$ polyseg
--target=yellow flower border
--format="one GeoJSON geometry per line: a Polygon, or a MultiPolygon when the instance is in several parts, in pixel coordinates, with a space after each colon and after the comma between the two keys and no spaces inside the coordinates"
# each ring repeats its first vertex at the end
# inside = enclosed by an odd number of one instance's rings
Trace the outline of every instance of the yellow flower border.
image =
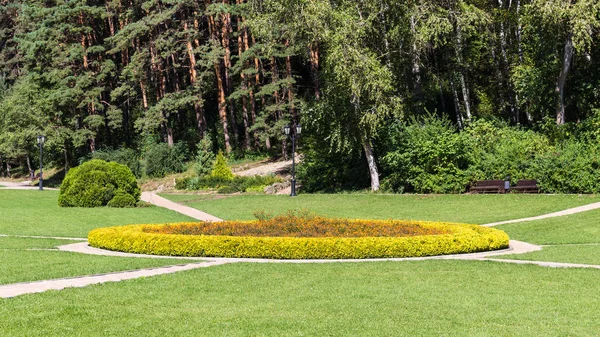
{"type": "Polygon", "coordinates": [[[163,225],[133,225],[95,229],[88,234],[88,241],[91,246],[110,250],[133,253],[174,256],[205,257],[254,258],[279,259],[355,259],[417,257],[478,252],[507,248],[509,244],[509,236],[501,230],[481,226],[452,223],[426,222],[417,222],[425,227],[433,226],[450,234],[403,237],[333,237],[315,238],[293,237],[250,237],[145,233],[144,228],[163,225]]]}

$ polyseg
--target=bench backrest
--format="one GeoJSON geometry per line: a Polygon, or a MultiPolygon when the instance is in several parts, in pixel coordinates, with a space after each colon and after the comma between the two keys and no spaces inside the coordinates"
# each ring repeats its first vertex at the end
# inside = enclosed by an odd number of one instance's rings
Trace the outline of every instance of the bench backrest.
{"type": "Polygon", "coordinates": [[[503,188],[504,186],[504,181],[502,180],[482,180],[480,181],[476,181],[474,186],[480,187],[493,186],[495,187],[498,186],[503,188]]]}
{"type": "Polygon", "coordinates": [[[516,185],[517,187],[524,186],[537,186],[537,180],[533,179],[531,180],[519,180],[516,185]]]}

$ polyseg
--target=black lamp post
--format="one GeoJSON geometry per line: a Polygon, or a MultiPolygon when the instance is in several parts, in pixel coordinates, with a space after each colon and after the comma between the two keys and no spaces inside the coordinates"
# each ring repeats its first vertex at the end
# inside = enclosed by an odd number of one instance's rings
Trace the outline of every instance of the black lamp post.
{"type": "Polygon", "coordinates": [[[37,142],[39,146],[40,154],[40,167],[39,186],[39,190],[42,191],[43,189],[43,171],[42,173],[43,166],[42,162],[43,152],[43,147],[45,140],[45,136],[41,135],[38,135],[37,138],[37,142]]]}
{"type": "Polygon", "coordinates": [[[287,136],[291,138],[292,142],[292,175],[291,188],[291,192],[290,196],[297,196],[296,191],[295,168],[295,146],[296,138],[300,136],[302,129],[301,125],[297,124],[294,131],[288,124],[284,128],[284,132],[287,136]]]}

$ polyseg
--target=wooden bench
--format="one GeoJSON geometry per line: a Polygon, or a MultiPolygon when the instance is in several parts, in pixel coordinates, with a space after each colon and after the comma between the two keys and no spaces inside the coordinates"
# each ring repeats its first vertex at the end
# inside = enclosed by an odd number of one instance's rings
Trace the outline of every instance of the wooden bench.
{"type": "Polygon", "coordinates": [[[531,180],[519,180],[515,186],[510,189],[516,191],[514,192],[531,193],[538,193],[539,189],[537,184],[537,180],[533,179],[531,180]]]}
{"type": "Polygon", "coordinates": [[[472,193],[505,193],[506,191],[504,187],[505,182],[502,180],[483,180],[481,181],[476,181],[469,191],[472,193]]]}

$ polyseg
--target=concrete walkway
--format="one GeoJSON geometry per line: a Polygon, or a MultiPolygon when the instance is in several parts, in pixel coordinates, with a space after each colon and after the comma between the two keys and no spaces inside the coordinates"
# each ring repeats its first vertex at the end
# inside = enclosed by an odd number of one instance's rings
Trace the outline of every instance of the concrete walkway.
{"type": "Polygon", "coordinates": [[[157,195],[153,190],[152,192],[142,192],[141,199],[142,200],[151,204],[169,209],[188,216],[198,220],[205,221],[223,221],[222,219],[196,209],[176,203],[164,198],[157,195]]]}
{"type": "Polygon", "coordinates": [[[132,271],[112,273],[72,278],[67,278],[24,283],[9,284],[0,286],[0,298],[8,298],[26,294],[38,293],[50,290],[61,290],[67,288],[80,287],[84,287],[89,285],[110,282],[116,282],[143,277],[147,277],[173,273],[182,271],[208,267],[227,263],[219,261],[208,261],[205,262],[165,267],[143,269],[132,271]]]}
{"type": "Polygon", "coordinates": [[[504,224],[516,223],[523,222],[532,221],[568,215],[579,213],[600,208],[600,202],[596,202],[598,203],[594,203],[557,212],[532,217],[517,219],[485,224],[481,226],[491,227],[504,224]]]}
{"type": "MultiPolygon", "coordinates": [[[[8,181],[0,181],[0,189],[17,189],[32,190],[39,189],[39,186],[35,185],[34,186],[30,185],[31,181],[12,182],[8,181]]],[[[56,190],[58,189],[54,188],[43,187],[44,190],[56,190]]]]}

